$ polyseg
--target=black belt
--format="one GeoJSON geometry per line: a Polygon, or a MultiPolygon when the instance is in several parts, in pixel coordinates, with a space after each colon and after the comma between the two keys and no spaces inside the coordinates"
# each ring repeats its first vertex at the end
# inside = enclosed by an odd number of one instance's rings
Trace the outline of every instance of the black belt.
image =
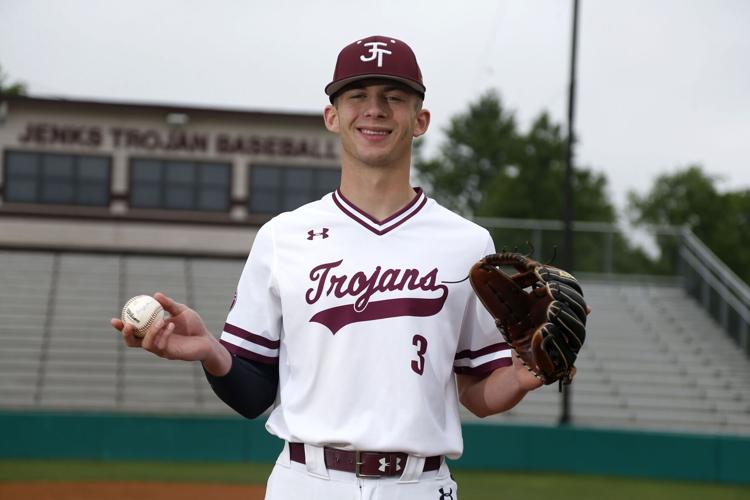
{"type": "MultiPolygon", "coordinates": [[[[351,451],[324,447],[324,456],[326,467],[333,470],[355,473],[359,477],[384,477],[401,476],[409,454],[399,452],[383,452],[351,451]]],[[[290,459],[301,464],[306,464],[304,443],[289,443],[290,459]]],[[[442,463],[442,456],[432,456],[425,459],[423,472],[438,470],[442,463]]]]}

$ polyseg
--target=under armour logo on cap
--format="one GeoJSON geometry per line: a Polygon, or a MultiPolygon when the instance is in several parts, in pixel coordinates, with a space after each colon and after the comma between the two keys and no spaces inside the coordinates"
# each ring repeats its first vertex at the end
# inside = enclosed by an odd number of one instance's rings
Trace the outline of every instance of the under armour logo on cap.
{"type": "Polygon", "coordinates": [[[331,97],[345,86],[358,80],[376,78],[395,80],[410,87],[423,96],[426,89],[422,80],[422,74],[412,49],[404,42],[394,38],[379,36],[372,36],[352,43],[342,49],[338,57],[332,81],[326,86],[325,93],[331,97]]]}

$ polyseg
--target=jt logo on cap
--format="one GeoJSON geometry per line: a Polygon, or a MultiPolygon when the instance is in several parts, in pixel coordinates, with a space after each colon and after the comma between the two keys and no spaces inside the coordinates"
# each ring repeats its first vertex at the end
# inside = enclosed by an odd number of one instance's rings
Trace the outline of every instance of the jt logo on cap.
{"type": "MultiPolygon", "coordinates": [[[[367,57],[363,55],[359,57],[362,62],[367,62],[375,60],[377,57],[377,66],[382,68],[382,63],[383,55],[389,55],[393,52],[380,47],[383,46],[387,47],[387,42],[368,42],[363,45],[370,48],[369,52],[371,56],[367,57]]],[[[395,41],[391,39],[391,43],[395,43],[395,41]]]]}

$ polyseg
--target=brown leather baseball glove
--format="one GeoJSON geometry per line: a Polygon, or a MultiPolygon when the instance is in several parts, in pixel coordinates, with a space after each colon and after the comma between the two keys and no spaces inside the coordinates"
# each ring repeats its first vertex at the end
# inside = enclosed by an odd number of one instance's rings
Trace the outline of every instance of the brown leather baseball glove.
{"type": "Polygon", "coordinates": [[[542,264],[519,253],[505,252],[486,256],[474,265],[470,272],[470,281],[474,290],[486,308],[494,318],[500,331],[517,355],[544,384],[560,383],[569,384],[575,373],[574,363],[585,338],[585,329],[587,309],[580,286],[575,278],[565,271],[542,264]],[[511,275],[504,270],[503,266],[515,268],[516,273],[511,275]]]}

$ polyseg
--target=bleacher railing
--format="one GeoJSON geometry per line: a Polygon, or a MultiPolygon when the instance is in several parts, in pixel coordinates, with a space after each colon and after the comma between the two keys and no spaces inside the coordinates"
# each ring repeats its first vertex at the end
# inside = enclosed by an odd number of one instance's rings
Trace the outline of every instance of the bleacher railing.
{"type": "Polygon", "coordinates": [[[681,235],[680,258],[683,267],[682,274],[686,291],[697,300],[719,323],[727,334],[737,342],[744,353],[750,356],[750,344],[748,334],[750,323],[750,287],[744,282],[715,255],[710,249],[687,228],[682,228],[681,235]]]}
{"type": "MultiPolygon", "coordinates": [[[[648,226],[647,231],[658,243],[662,253],[656,264],[640,267],[631,259],[627,262],[622,257],[627,246],[632,246],[631,237],[625,235],[622,227],[611,223],[576,221],[573,225],[575,258],[574,271],[579,275],[595,279],[603,279],[660,281],[672,279],[683,286],[688,294],[695,298],[720,325],[727,334],[735,340],[745,354],[750,356],[750,288],[732,271],[688,228],[668,225],[648,226]]],[[[472,220],[489,230],[493,236],[497,249],[517,249],[542,262],[547,262],[554,259],[554,247],[562,247],[564,224],[558,220],[544,220],[476,217],[472,220]]]]}
{"type": "MultiPolygon", "coordinates": [[[[640,238],[645,238],[652,247],[657,246],[653,238],[659,239],[663,251],[670,253],[659,266],[646,267],[644,263],[623,262],[626,250],[634,247],[633,239],[638,239],[627,233],[626,229],[615,223],[580,221],[575,221],[572,226],[574,234],[574,272],[595,275],[616,275],[620,278],[636,275],[653,278],[658,277],[679,276],[678,258],[681,230],[680,226],[660,225],[644,226],[647,234],[640,234],[640,238]]],[[[563,221],[542,219],[522,219],[477,217],[472,220],[490,231],[498,250],[502,248],[509,250],[516,249],[525,253],[542,262],[556,261],[556,248],[562,248],[564,225],[563,221]]]]}

